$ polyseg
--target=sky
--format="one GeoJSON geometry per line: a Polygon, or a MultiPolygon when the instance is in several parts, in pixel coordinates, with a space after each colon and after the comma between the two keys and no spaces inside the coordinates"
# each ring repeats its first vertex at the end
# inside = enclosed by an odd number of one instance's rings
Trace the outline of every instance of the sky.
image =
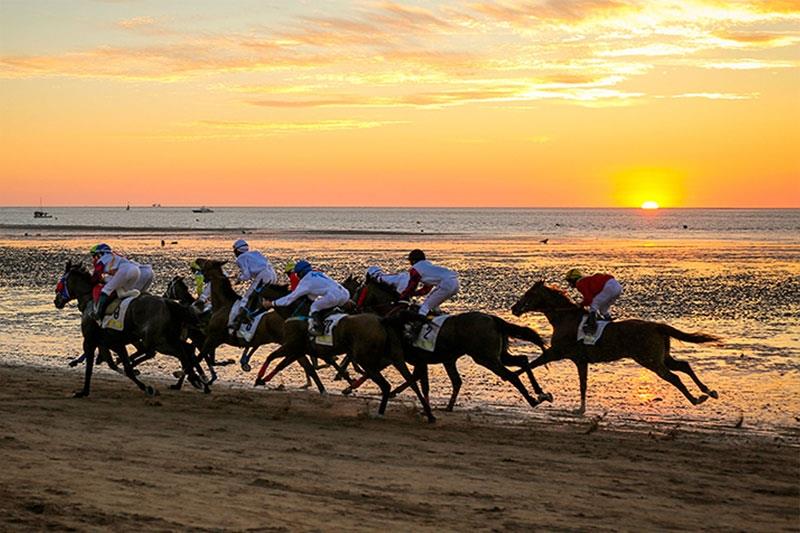
{"type": "Polygon", "coordinates": [[[441,206],[634,207],[651,200],[664,207],[800,207],[800,0],[659,0],[356,1],[0,0],[0,205],[86,205],[441,206]]]}

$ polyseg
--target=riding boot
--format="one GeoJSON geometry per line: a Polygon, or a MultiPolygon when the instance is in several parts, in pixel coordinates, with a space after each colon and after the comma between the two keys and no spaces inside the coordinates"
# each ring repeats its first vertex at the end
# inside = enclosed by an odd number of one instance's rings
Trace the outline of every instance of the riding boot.
{"type": "Polygon", "coordinates": [[[413,314],[409,313],[409,317],[406,332],[407,338],[410,342],[414,342],[418,338],[420,333],[423,326],[427,320],[427,316],[420,315],[415,313],[413,314]]]}
{"type": "Polygon", "coordinates": [[[107,293],[101,293],[95,306],[93,314],[93,318],[96,320],[101,320],[105,314],[106,309],[110,303],[111,299],[107,293]]]}
{"type": "Polygon", "coordinates": [[[597,313],[593,311],[589,311],[588,317],[584,326],[583,331],[585,335],[594,335],[597,330],[597,313]]]}
{"type": "Polygon", "coordinates": [[[316,336],[320,336],[324,334],[324,326],[322,318],[322,313],[318,311],[310,314],[309,319],[309,334],[316,336]]]}

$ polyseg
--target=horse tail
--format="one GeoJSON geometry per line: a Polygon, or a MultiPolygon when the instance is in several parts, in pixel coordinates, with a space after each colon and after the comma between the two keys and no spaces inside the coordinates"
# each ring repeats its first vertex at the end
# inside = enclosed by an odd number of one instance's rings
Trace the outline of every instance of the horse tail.
{"type": "Polygon", "coordinates": [[[675,338],[682,341],[693,343],[699,343],[718,342],[722,339],[713,335],[702,333],[690,333],[684,332],[666,324],[658,323],[656,326],[658,331],[665,336],[675,338]]]}
{"type": "Polygon", "coordinates": [[[536,331],[531,328],[514,324],[506,321],[499,317],[494,316],[493,319],[504,336],[528,341],[538,346],[544,350],[546,348],[546,344],[540,335],[536,331]]]}

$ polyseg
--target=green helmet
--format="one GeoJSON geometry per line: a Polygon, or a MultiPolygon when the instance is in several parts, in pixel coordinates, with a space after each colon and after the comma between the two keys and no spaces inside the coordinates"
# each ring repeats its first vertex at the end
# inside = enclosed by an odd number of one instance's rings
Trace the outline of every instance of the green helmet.
{"type": "Polygon", "coordinates": [[[296,264],[294,260],[289,260],[285,265],[284,270],[285,274],[289,274],[293,272],[296,265],[296,264]]]}
{"type": "Polygon", "coordinates": [[[568,271],[565,277],[565,280],[571,283],[575,283],[584,276],[580,269],[574,268],[568,271]]]}
{"type": "Polygon", "coordinates": [[[111,253],[112,251],[111,247],[104,243],[98,243],[100,244],[93,245],[90,250],[90,255],[101,255],[107,253],[111,253]]]}

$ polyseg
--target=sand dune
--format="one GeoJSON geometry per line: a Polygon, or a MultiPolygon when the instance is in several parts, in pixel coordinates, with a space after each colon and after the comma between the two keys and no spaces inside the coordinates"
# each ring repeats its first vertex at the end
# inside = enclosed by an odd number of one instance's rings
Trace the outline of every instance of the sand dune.
{"type": "Polygon", "coordinates": [[[441,413],[435,426],[421,422],[410,403],[392,403],[385,419],[369,418],[377,405],[361,398],[321,397],[314,393],[259,391],[218,386],[210,396],[191,390],[176,392],[160,387],[162,395],[148,400],[123,378],[103,372],[96,376],[92,398],[74,401],[68,394],[79,385],[79,374],[58,369],[0,365],[0,530],[61,529],[170,530],[180,528],[240,530],[507,530],[612,528],[625,530],[718,528],[752,530],[796,530],[800,519],[800,455],[797,448],[767,438],[676,432],[620,432],[584,419],[558,424],[529,421],[513,426],[471,412],[441,413]]]}

